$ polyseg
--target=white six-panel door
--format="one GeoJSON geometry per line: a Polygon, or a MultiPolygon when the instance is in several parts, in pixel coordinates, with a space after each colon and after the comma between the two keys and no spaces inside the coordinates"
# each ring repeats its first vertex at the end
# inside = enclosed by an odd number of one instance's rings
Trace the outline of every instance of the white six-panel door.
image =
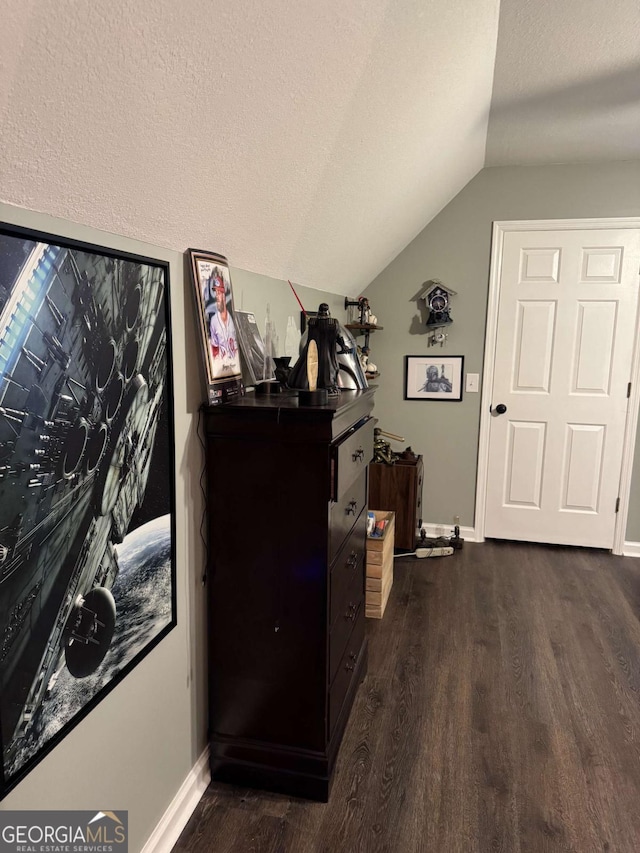
{"type": "Polygon", "coordinates": [[[628,392],[637,319],[640,258],[640,231],[622,228],[594,230],[520,231],[504,233],[500,266],[498,314],[489,438],[484,535],[489,537],[612,548],[628,402],[628,392]],[[496,412],[498,403],[507,407],[503,415],[496,412]]]}

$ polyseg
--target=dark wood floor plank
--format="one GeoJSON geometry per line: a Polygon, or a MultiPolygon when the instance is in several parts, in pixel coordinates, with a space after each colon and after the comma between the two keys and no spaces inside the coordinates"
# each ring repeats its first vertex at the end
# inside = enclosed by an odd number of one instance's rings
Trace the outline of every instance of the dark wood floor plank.
{"type": "Polygon", "coordinates": [[[497,600],[500,590],[496,582],[497,573],[494,565],[477,562],[473,572],[475,600],[472,677],[473,687],[472,735],[474,743],[474,762],[477,784],[478,808],[478,839],[484,839],[484,848],[499,853],[519,853],[520,849],[515,792],[513,759],[508,736],[509,728],[505,708],[507,703],[505,678],[497,676],[495,662],[502,659],[503,653],[498,619],[497,600]]]}
{"type": "Polygon", "coordinates": [[[600,555],[598,568],[594,572],[594,564],[585,557],[580,587],[581,603],[567,602],[574,612],[567,613],[566,624],[573,633],[572,647],[580,649],[581,654],[564,654],[561,658],[565,688],[570,696],[575,738],[581,752],[584,772],[589,787],[590,799],[602,828],[601,837],[614,849],[633,845],[640,837],[640,821],[637,809],[630,809],[628,798],[617,793],[629,787],[629,779],[633,780],[631,787],[637,790],[638,766],[640,762],[637,737],[639,699],[636,691],[628,687],[629,679],[640,660],[640,633],[636,610],[631,609],[618,580],[618,572],[623,561],[607,559],[600,555]],[[584,613],[595,613],[596,618],[584,619],[584,613]],[[624,646],[626,650],[623,658],[620,649],[624,646]]]}
{"type": "MultiPolygon", "coordinates": [[[[569,804],[582,849],[603,849],[607,841],[605,828],[613,816],[598,796],[601,792],[599,786],[592,787],[588,771],[588,756],[595,756],[598,740],[605,735],[603,705],[607,698],[607,692],[596,693],[592,691],[594,670],[593,636],[581,636],[583,607],[579,579],[573,567],[568,566],[564,577],[558,578],[553,569],[555,555],[544,575],[552,582],[547,585],[545,623],[556,668],[554,679],[557,690],[564,699],[562,719],[555,736],[560,742],[558,761],[561,784],[571,798],[569,804]],[[562,750],[570,753],[570,759],[563,760],[562,750]]],[[[605,686],[600,676],[594,683],[605,686]]]]}
{"type": "Polygon", "coordinates": [[[466,546],[452,557],[426,560],[396,559],[394,588],[383,620],[368,620],[369,672],[358,694],[341,749],[328,805],[213,783],[208,789],[176,846],[176,853],[343,853],[501,853],[545,853],[607,851],[614,853],[638,853],[640,844],[640,561],[593,550],[492,542],[466,546]]]}

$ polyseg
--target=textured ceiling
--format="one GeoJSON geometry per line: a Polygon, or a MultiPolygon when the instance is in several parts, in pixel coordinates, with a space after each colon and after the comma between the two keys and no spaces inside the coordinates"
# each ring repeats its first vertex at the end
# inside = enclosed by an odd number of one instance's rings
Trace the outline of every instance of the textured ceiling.
{"type": "Polygon", "coordinates": [[[357,294],[483,166],[497,32],[498,0],[274,0],[17,0],[0,0],[0,200],[179,250],[192,246],[224,252],[234,266],[340,293],[357,294]]]}
{"type": "Polygon", "coordinates": [[[640,22],[639,0],[502,0],[495,80],[498,0],[181,0],[0,0],[0,200],[178,250],[193,246],[225,253],[233,266],[339,293],[357,295],[484,165],[492,84],[494,93],[487,149],[487,164],[606,160],[640,156],[639,64],[636,41],[640,22]]]}
{"type": "Polygon", "coordinates": [[[630,0],[502,0],[493,97],[487,145],[487,165],[600,161],[640,158],[640,53],[637,46],[640,29],[640,1],[630,0]]]}

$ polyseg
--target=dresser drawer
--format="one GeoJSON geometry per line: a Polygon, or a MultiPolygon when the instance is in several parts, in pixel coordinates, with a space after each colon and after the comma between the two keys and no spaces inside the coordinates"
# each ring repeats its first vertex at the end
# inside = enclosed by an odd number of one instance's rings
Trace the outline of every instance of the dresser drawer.
{"type": "Polygon", "coordinates": [[[329,515],[329,563],[331,563],[337,555],[343,543],[366,505],[367,497],[367,482],[366,471],[362,471],[361,475],[337,501],[330,504],[329,515]]]}
{"type": "Polygon", "coordinates": [[[330,579],[330,615],[329,626],[333,625],[338,615],[344,612],[349,602],[349,596],[353,600],[352,585],[354,581],[354,576],[359,576],[361,583],[364,584],[365,570],[364,563],[366,543],[366,517],[364,513],[358,520],[337,557],[331,570],[330,579]]]}
{"type": "Polygon", "coordinates": [[[364,592],[364,572],[363,557],[359,556],[354,565],[348,567],[343,583],[336,592],[334,601],[334,594],[332,590],[331,611],[331,623],[329,639],[329,682],[333,680],[351,633],[363,608],[364,592]]]}
{"type": "Polygon", "coordinates": [[[354,627],[343,655],[339,662],[333,682],[330,687],[329,700],[329,732],[333,730],[339,718],[341,710],[350,687],[362,653],[365,630],[364,607],[363,605],[358,612],[354,627]]]}
{"type": "Polygon", "coordinates": [[[369,418],[360,426],[344,438],[345,439],[335,446],[334,469],[334,496],[338,500],[367,467],[373,456],[374,418],[369,418]]]}

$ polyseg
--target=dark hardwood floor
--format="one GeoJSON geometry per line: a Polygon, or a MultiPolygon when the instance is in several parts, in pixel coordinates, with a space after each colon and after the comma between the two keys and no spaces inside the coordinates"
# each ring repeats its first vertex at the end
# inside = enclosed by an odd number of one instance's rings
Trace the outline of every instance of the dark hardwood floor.
{"type": "Polygon", "coordinates": [[[396,560],[394,588],[383,621],[367,620],[370,649],[369,674],[360,688],[338,760],[330,802],[325,805],[212,783],[174,850],[225,853],[387,851],[391,853],[545,852],[550,851],[637,853],[640,849],[640,559],[614,557],[600,551],[509,543],[465,544],[464,549],[448,558],[396,560]]]}

